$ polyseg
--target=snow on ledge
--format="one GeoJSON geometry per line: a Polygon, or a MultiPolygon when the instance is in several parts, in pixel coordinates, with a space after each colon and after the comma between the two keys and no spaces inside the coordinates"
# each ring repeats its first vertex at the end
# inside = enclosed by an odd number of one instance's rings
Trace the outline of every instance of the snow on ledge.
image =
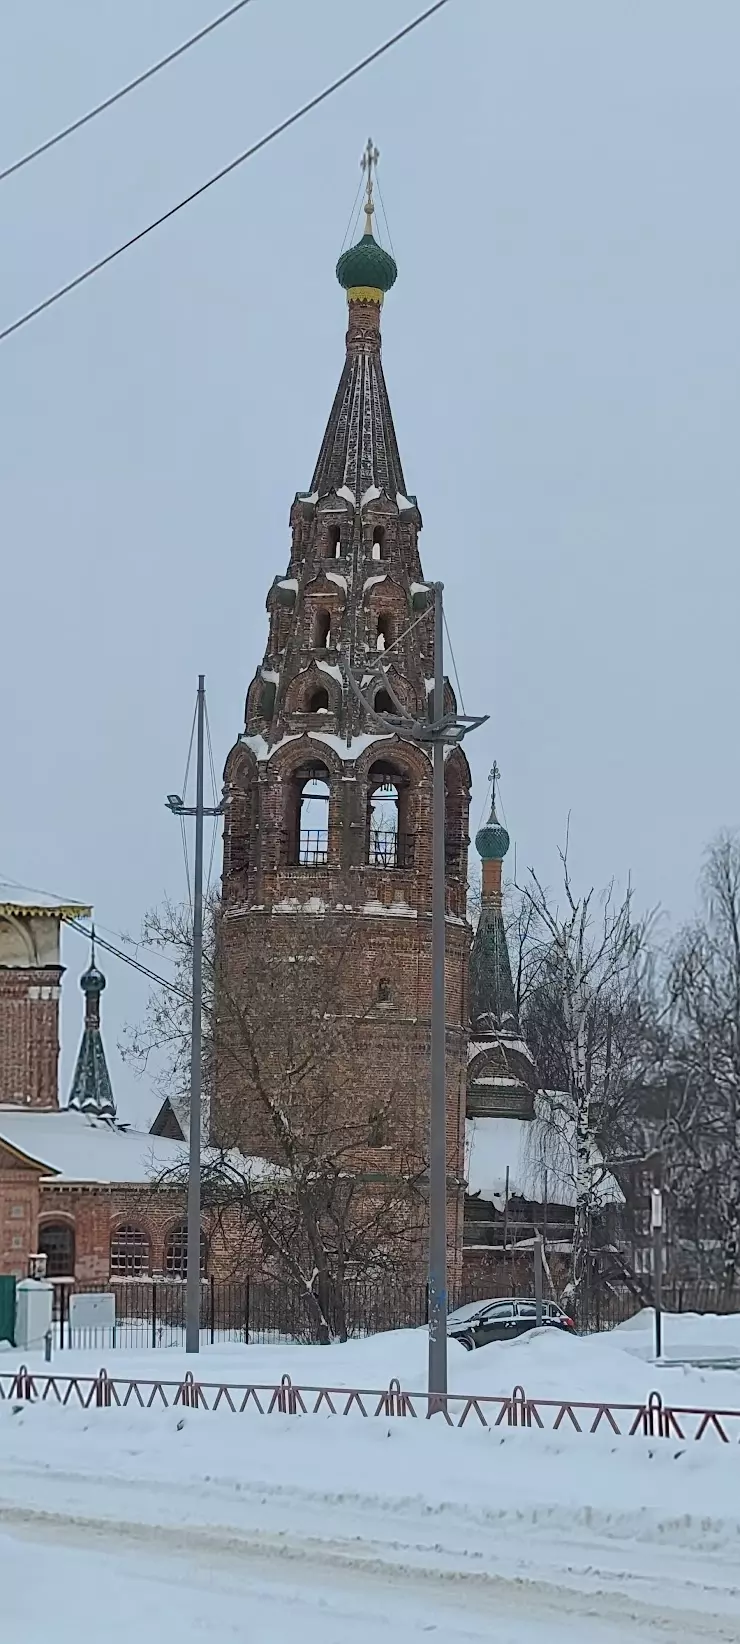
{"type": "Polygon", "coordinates": [[[271,747],[261,734],[251,734],[241,733],[240,742],[252,750],[260,763],[268,761],[280,748],[293,741],[299,739],[305,733],[296,733],[286,734],[271,747]]]}
{"type": "Polygon", "coordinates": [[[343,589],[346,594],[348,586],[347,579],[343,574],[328,570],[325,573],[328,580],[332,581],[343,589]]]}
{"type": "Polygon", "coordinates": [[[321,741],[331,748],[345,762],[357,760],[370,745],[383,740],[393,740],[393,733],[380,733],[376,734],[364,733],[354,737],[348,745],[345,738],[335,734],[316,731],[312,733],[312,740],[321,741]]]}
{"type": "Polygon", "coordinates": [[[337,680],[341,686],[343,683],[343,676],[340,667],[317,659],[316,667],[322,672],[337,680]]]}
{"type": "Polygon", "coordinates": [[[387,579],[387,572],[373,575],[367,578],[363,585],[363,596],[370,587],[387,579]]]}

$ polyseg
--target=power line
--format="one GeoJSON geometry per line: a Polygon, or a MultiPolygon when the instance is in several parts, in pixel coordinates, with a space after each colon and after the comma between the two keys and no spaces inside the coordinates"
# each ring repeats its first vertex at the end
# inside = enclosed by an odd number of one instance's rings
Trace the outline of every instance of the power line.
{"type": "Polygon", "coordinates": [[[371,65],[445,6],[450,0],[437,0],[427,9],[276,126],[197,188],[146,226],[28,311],[0,332],[0,342],[5,340],[84,283],[173,217],[256,154],[371,65]]]}
{"type": "Polygon", "coordinates": [[[248,5],[252,0],[238,0],[234,4],[153,65],[90,110],[0,172],[0,183],[26,166],[56,146],[135,90],[177,59],[248,5]]]}
{"type": "MultiPolygon", "coordinates": [[[[189,1000],[190,996],[187,992],[169,979],[164,978],[132,957],[105,940],[99,934],[99,928],[96,924],[95,931],[95,938],[96,946],[115,956],[148,979],[176,994],[185,1000],[189,1000]]],[[[68,917],[62,921],[90,941],[93,930],[87,928],[76,918],[68,917]]]]}
{"type": "Polygon", "coordinates": [[[446,615],[443,611],[444,626],[449,648],[455,677],[460,704],[463,714],[465,713],[464,703],[462,690],[449,628],[447,621],[446,615]]]}

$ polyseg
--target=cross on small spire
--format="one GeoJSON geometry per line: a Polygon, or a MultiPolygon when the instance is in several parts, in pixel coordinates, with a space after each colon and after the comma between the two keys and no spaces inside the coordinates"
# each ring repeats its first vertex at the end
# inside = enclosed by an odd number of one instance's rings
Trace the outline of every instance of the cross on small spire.
{"type": "Polygon", "coordinates": [[[369,137],[361,158],[361,168],[367,179],[367,191],[364,210],[366,215],[365,234],[372,234],[372,217],[374,212],[373,193],[373,174],[377,169],[379,158],[379,151],[373,143],[372,138],[369,137]]]}
{"type": "Polygon", "coordinates": [[[496,788],[496,783],[499,778],[501,773],[495,759],[489,775],[489,780],[491,784],[492,794],[492,805],[495,806],[496,788]]]}

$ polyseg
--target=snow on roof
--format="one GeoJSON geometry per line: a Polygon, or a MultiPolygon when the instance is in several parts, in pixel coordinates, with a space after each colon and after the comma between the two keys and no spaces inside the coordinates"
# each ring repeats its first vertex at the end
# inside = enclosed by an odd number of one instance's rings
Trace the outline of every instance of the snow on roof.
{"type": "Polygon", "coordinates": [[[369,576],[364,582],[363,587],[363,595],[367,589],[387,579],[387,571],[369,576]]]}
{"type": "Polygon", "coordinates": [[[346,594],[348,585],[347,579],[343,574],[328,570],[325,572],[327,579],[332,581],[342,588],[346,594]]]}
{"type": "MultiPolygon", "coordinates": [[[[466,1119],[466,1172],[469,1194],[477,1194],[503,1210],[506,1188],[506,1171],[509,1170],[509,1194],[539,1204],[575,1205],[575,1146],[574,1127],[566,1125],[557,1135],[540,1120],[489,1117],[466,1119]]],[[[593,1177],[595,1198],[602,1204],[624,1202],[621,1190],[612,1175],[606,1171],[598,1151],[593,1147],[593,1177]]]]}
{"type": "Polygon", "coordinates": [[[415,506],[414,502],[412,501],[400,492],[397,492],[396,497],[396,503],[399,511],[410,509],[415,506]]]}
{"type": "MultiPolygon", "coordinates": [[[[41,1111],[0,1106],[0,1141],[44,1168],[41,1175],[68,1182],[138,1184],[150,1182],[164,1171],[183,1166],[187,1160],[187,1150],[183,1143],[132,1129],[121,1129],[72,1109],[41,1111]]],[[[239,1168],[264,1169],[264,1161],[243,1159],[235,1153],[231,1157],[239,1168]]],[[[204,1158],[211,1156],[212,1150],[204,1148],[204,1158]]]]}
{"type": "Polygon", "coordinates": [[[67,901],[47,893],[35,891],[27,887],[22,887],[5,882],[0,882],[0,913],[24,917],[37,916],[78,917],[91,915],[93,909],[88,905],[73,901],[67,901]]]}
{"type": "Polygon", "coordinates": [[[343,675],[339,666],[318,660],[316,665],[319,670],[324,673],[329,675],[334,678],[342,685],[343,683],[343,675]]]}
{"type": "Polygon", "coordinates": [[[44,1112],[13,1108],[0,1108],[0,1141],[45,1167],[43,1172],[58,1179],[80,1182],[144,1183],[185,1158],[183,1144],[143,1132],[117,1129],[106,1122],[69,1109],[44,1112]]]}
{"type": "Polygon", "coordinates": [[[431,591],[429,584],[425,583],[412,582],[410,585],[410,592],[413,598],[418,593],[431,591]]]}
{"type": "Polygon", "coordinates": [[[356,506],[356,498],[354,492],[345,484],[337,488],[337,496],[340,497],[349,502],[354,506],[356,506]]]}

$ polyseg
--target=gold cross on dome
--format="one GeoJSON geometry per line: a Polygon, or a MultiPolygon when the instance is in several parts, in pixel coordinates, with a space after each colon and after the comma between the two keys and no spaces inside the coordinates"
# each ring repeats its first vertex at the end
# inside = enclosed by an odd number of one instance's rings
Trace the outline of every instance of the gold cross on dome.
{"type": "Polygon", "coordinates": [[[372,138],[369,137],[361,158],[361,169],[367,176],[367,191],[365,203],[365,212],[366,216],[365,233],[372,234],[372,217],[374,212],[373,193],[373,174],[377,167],[379,156],[379,151],[373,143],[372,138]]]}

